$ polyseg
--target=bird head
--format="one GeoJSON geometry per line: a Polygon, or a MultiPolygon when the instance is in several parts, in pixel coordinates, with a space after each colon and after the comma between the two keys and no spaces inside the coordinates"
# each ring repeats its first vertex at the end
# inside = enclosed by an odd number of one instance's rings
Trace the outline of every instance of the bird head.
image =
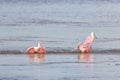
{"type": "Polygon", "coordinates": [[[94,32],[91,32],[91,36],[96,39],[97,39],[97,38],[94,32]]]}

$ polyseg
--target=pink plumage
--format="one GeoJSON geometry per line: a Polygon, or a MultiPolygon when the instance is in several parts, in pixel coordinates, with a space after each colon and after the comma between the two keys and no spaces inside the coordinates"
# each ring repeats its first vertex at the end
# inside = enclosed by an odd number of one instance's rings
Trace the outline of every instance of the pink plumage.
{"type": "Polygon", "coordinates": [[[30,47],[27,49],[26,49],[25,53],[45,53],[47,51],[42,47],[42,43],[40,42],[38,42],[38,46],[36,47],[30,47]]]}
{"type": "Polygon", "coordinates": [[[87,44],[91,44],[93,42],[94,38],[97,38],[94,33],[95,32],[91,32],[91,35],[90,35],[86,38],[84,43],[87,44]]]}
{"type": "Polygon", "coordinates": [[[84,43],[80,44],[78,44],[78,47],[77,47],[80,52],[84,53],[88,53],[90,50],[88,47],[88,45],[84,43]]]}
{"type": "Polygon", "coordinates": [[[45,53],[45,49],[44,48],[40,48],[36,49],[33,47],[28,48],[25,52],[26,53],[45,53]]]}
{"type": "Polygon", "coordinates": [[[83,43],[87,44],[91,44],[92,43],[94,38],[92,36],[88,36],[85,40],[85,42],[83,43]]]}
{"type": "Polygon", "coordinates": [[[93,33],[95,32],[91,32],[91,36],[90,34],[85,40],[84,43],[79,43],[77,47],[80,52],[84,53],[88,53],[90,50],[90,48],[88,47],[91,43],[92,45],[92,43],[95,37],[96,38],[95,34],[93,33]]]}

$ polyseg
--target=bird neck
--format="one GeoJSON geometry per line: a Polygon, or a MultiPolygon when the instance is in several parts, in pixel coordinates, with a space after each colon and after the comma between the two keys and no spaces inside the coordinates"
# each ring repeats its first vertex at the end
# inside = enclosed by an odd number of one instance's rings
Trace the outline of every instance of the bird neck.
{"type": "Polygon", "coordinates": [[[94,34],[91,34],[91,37],[94,38],[95,37],[94,34]]]}
{"type": "Polygon", "coordinates": [[[42,45],[39,41],[38,43],[38,47],[41,48],[42,46],[42,45]]]}

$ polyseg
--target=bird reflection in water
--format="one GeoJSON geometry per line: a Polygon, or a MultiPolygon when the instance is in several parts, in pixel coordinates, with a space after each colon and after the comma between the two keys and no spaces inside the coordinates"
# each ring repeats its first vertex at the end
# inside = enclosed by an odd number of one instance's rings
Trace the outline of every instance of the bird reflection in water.
{"type": "Polygon", "coordinates": [[[44,60],[45,54],[35,53],[30,53],[32,54],[27,54],[30,61],[39,62],[43,62],[44,60]]]}
{"type": "Polygon", "coordinates": [[[78,61],[81,62],[93,62],[93,55],[88,53],[79,53],[78,56],[78,61]]]}

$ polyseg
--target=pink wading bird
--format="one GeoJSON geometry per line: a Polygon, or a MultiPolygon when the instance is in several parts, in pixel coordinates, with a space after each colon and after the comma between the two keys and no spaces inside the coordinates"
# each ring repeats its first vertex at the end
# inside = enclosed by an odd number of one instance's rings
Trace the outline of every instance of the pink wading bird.
{"type": "Polygon", "coordinates": [[[84,43],[80,43],[79,41],[78,46],[79,47],[77,47],[80,52],[84,53],[88,53],[90,51],[91,45],[89,49],[89,47],[87,47],[92,44],[92,43],[94,39],[94,38],[98,38],[96,37],[94,32],[91,32],[91,35],[90,35],[86,38],[84,43]]]}
{"type": "Polygon", "coordinates": [[[46,51],[42,46],[42,42],[38,42],[38,46],[36,47],[30,47],[24,52],[27,53],[45,53],[46,51]]]}
{"type": "Polygon", "coordinates": [[[79,41],[77,48],[81,53],[87,53],[91,50],[88,48],[88,45],[84,43],[80,43],[79,41]]]}
{"type": "Polygon", "coordinates": [[[91,32],[91,35],[90,35],[86,38],[84,43],[91,46],[92,43],[95,38],[97,39],[97,37],[96,37],[94,32],[91,32]]]}

